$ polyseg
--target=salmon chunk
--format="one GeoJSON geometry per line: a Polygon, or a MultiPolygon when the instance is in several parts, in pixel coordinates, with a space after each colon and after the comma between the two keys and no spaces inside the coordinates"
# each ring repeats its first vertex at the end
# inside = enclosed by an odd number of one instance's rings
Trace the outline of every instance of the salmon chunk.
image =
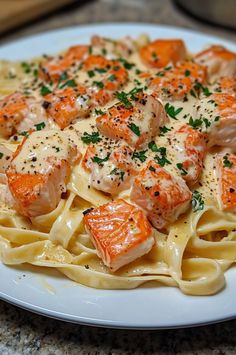
{"type": "Polygon", "coordinates": [[[140,172],[136,177],[133,184],[130,197],[132,201],[145,210],[148,218],[156,229],[164,228],[175,221],[178,217],[188,209],[192,195],[184,180],[180,177],[173,176],[163,168],[152,160],[140,172]]]}
{"type": "Polygon", "coordinates": [[[78,160],[80,155],[75,144],[68,138],[64,132],[54,131],[33,132],[24,140],[15,153],[9,167],[6,172],[9,189],[16,203],[16,207],[20,214],[28,217],[32,217],[48,213],[57,207],[62,193],[66,191],[66,183],[69,177],[72,165],[78,160]]]}
{"type": "Polygon", "coordinates": [[[213,81],[220,77],[227,76],[236,76],[236,53],[228,50],[224,47],[219,45],[214,45],[209,48],[197,54],[194,59],[196,63],[198,63],[207,67],[209,77],[211,81],[213,81]]]}
{"type": "Polygon", "coordinates": [[[195,89],[199,83],[202,84],[206,83],[207,77],[206,72],[206,68],[202,66],[192,62],[188,61],[183,61],[185,62],[178,63],[176,67],[171,67],[167,68],[162,71],[158,72],[153,76],[147,78],[147,84],[150,89],[153,90],[153,94],[165,100],[179,100],[184,98],[187,94],[192,93],[192,95],[196,96],[195,89]]]}
{"type": "Polygon", "coordinates": [[[74,87],[68,87],[60,89],[56,89],[54,92],[44,96],[44,100],[43,105],[49,117],[51,117],[58,125],[62,130],[69,125],[75,120],[79,118],[83,118],[88,116],[89,114],[90,105],[89,98],[86,93],[86,88],[82,86],[78,86],[74,87]]]}
{"type": "Polygon", "coordinates": [[[39,67],[39,77],[43,80],[50,82],[54,82],[59,80],[63,73],[67,72],[70,68],[74,68],[79,65],[88,53],[89,47],[84,45],[78,45],[69,48],[65,53],[59,56],[54,57],[50,58],[42,63],[39,67]]]}
{"type": "Polygon", "coordinates": [[[137,172],[137,167],[133,158],[133,152],[129,146],[122,142],[115,141],[108,139],[106,139],[95,145],[89,145],[82,162],[83,167],[87,170],[91,172],[90,184],[95,188],[102,191],[113,194],[117,194],[121,191],[129,188],[134,177],[137,172]]]}
{"type": "Polygon", "coordinates": [[[201,100],[195,105],[194,116],[198,119],[206,123],[208,127],[209,137],[209,146],[217,145],[222,146],[226,146],[234,148],[236,147],[236,97],[229,95],[221,93],[217,93],[201,100]]]}
{"type": "Polygon", "coordinates": [[[113,40],[96,35],[94,35],[91,39],[92,53],[98,55],[103,55],[107,57],[129,57],[136,49],[136,47],[134,41],[131,37],[127,36],[121,39],[117,40],[113,40]]]}
{"type": "Polygon", "coordinates": [[[231,77],[227,76],[229,77],[223,77],[218,80],[213,87],[213,91],[216,92],[221,93],[225,93],[231,95],[236,96],[236,77],[231,77]]]}
{"type": "Polygon", "coordinates": [[[121,139],[127,142],[132,147],[138,149],[146,146],[159,132],[159,127],[165,124],[168,120],[165,111],[161,102],[156,99],[151,95],[140,94],[132,100],[126,98],[124,103],[120,102],[108,109],[106,113],[100,116],[96,120],[96,124],[99,131],[106,136],[115,139],[121,139]]]}
{"type": "Polygon", "coordinates": [[[188,125],[183,125],[178,129],[174,132],[172,140],[177,163],[176,166],[180,174],[184,180],[188,183],[192,185],[198,181],[202,171],[203,167],[203,160],[205,156],[206,152],[206,146],[205,135],[197,130],[192,128],[188,125]]]}
{"type": "Polygon", "coordinates": [[[222,210],[230,211],[235,212],[236,210],[236,156],[233,154],[222,154],[217,157],[216,171],[218,179],[218,190],[219,202],[222,210]]]}
{"type": "Polygon", "coordinates": [[[144,46],[139,50],[139,54],[141,59],[146,66],[150,67],[159,68],[163,68],[170,64],[176,64],[177,62],[185,59],[187,54],[186,49],[184,42],[180,39],[158,39],[144,46]]]}
{"type": "Polygon", "coordinates": [[[128,73],[122,64],[118,61],[113,60],[109,60],[102,56],[98,55],[91,55],[85,60],[83,65],[83,69],[91,78],[91,85],[87,84],[88,90],[88,95],[90,96],[94,106],[99,105],[103,106],[111,100],[114,99],[114,93],[124,86],[123,85],[127,83],[128,77],[128,73]]]}
{"type": "Polygon", "coordinates": [[[123,266],[148,253],[151,249],[154,243],[153,230],[142,210],[135,206],[121,199],[119,199],[96,208],[92,209],[92,211],[85,212],[84,220],[85,228],[90,235],[93,243],[98,253],[105,265],[109,267],[112,272],[116,271],[123,266]]]}
{"type": "Polygon", "coordinates": [[[18,132],[27,131],[31,129],[35,129],[35,126],[43,121],[44,126],[48,124],[44,110],[34,97],[29,97],[25,96],[17,92],[6,97],[0,101],[0,136],[6,138],[18,132]]]}

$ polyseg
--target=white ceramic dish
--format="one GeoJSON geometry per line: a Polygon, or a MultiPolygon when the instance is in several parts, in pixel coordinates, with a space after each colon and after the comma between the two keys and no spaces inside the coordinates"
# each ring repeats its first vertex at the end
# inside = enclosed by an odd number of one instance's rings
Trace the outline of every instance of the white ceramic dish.
{"type": "MultiPolygon", "coordinates": [[[[231,268],[226,274],[226,288],[217,295],[206,297],[186,296],[181,293],[179,289],[166,287],[161,285],[154,287],[145,287],[133,290],[121,290],[115,291],[91,289],[74,283],[55,271],[50,269],[46,275],[42,269],[23,266],[17,268],[0,265],[0,298],[25,309],[51,317],[76,323],[116,328],[142,328],[148,329],[184,327],[188,327],[216,322],[236,317],[236,268],[231,268]]],[[[0,48],[0,58],[16,60],[21,60],[33,57],[45,53],[54,53],[76,43],[86,43],[93,34],[112,37],[121,37],[125,35],[137,36],[141,33],[147,33],[154,38],[175,38],[179,37],[184,39],[190,51],[197,51],[210,44],[217,43],[225,45],[236,52],[236,45],[227,41],[202,34],[177,28],[142,24],[127,24],[102,24],[69,28],[41,34],[11,43],[0,48]]]]}

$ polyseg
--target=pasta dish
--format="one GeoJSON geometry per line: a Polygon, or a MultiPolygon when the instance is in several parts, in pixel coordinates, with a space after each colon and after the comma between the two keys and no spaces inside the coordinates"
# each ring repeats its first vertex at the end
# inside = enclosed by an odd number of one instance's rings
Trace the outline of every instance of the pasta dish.
{"type": "Polygon", "coordinates": [[[221,46],[215,45],[193,54],[188,52],[182,39],[150,39],[146,34],[135,39],[128,37],[118,40],[93,36],[88,45],[76,45],[54,56],[45,55],[25,62],[0,61],[0,261],[7,265],[30,264],[46,268],[55,268],[75,282],[94,288],[113,289],[131,289],[150,282],[179,288],[184,294],[199,295],[215,294],[225,286],[224,273],[236,260],[236,54],[221,46]]]}

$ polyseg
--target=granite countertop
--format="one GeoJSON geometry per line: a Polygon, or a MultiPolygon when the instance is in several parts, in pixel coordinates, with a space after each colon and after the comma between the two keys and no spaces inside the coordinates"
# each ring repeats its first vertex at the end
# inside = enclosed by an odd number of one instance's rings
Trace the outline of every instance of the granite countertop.
{"type": "MultiPolygon", "coordinates": [[[[225,322],[219,324],[187,329],[156,331],[114,330],[75,325],[39,316],[0,301],[0,354],[57,354],[155,354],[211,354],[219,355],[228,354],[236,354],[236,320],[225,322]]],[[[193,29],[212,34],[236,41],[235,32],[229,31],[204,24],[190,17],[174,6],[170,0],[100,0],[96,1],[79,1],[74,5],[60,10],[55,13],[9,33],[0,36],[0,45],[12,40],[43,31],[86,23],[120,21],[147,22],[179,26],[193,29]]]]}

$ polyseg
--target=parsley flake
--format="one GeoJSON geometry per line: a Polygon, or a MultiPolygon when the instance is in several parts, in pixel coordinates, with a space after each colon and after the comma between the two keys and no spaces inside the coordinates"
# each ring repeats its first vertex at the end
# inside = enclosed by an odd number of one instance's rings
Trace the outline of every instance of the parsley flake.
{"type": "Polygon", "coordinates": [[[66,82],[59,86],[59,90],[60,89],[67,87],[76,87],[77,85],[75,81],[76,80],[71,79],[69,80],[66,81],[66,82]]]}
{"type": "Polygon", "coordinates": [[[176,108],[168,103],[166,103],[165,106],[165,110],[168,115],[172,118],[176,120],[177,120],[176,116],[184,109],[182,107],[175,109],[176,108]]]}
{"type": "Polygon", "coordinates": [[[1,151],[0,154],[0,159],[2,159],[4,155],[1,151]]]}
{"type": "Polygon", "coordinates": [[[48,87],[43,85],[40,90],[40,92],[41,96],[45,96],[53,92],[48,88],[48,87]]]}
{"type": "Polygon", "coordinates": [[[177,163],[176,165],[179,170],[180,170],[180,174],[183,176],[187,175],[189,173],[183,168],[183,164],[181,163],[177,163]]]}
{"type": "Polygon", "coordinates": [[[45,129],[46,124],[45,126],[45,122],[40,122],[42,123],[39,123],[35,125],[33,126],[35,126],[37,131],[41,131],[44,127],[45,129]]]}
{"type": "Polygon", "coordinates": [[[85,131],[82,137],[81,135],[81,141],[82,139],[83,143],[88,144],[92,143],[94,144],[99,142],[103,139],[99,136],[99,132],[93,132],[90,134],[86,132],[85,131]]]}
{"type": "Polygon", "coordinates": [[[134,63],[129,63],[126,59],[122,58],[119,58],[118,61],[119,61],[123,64],[124,68],[128,70],[132,69],[135,65],[134,63]]]}
{"type": "Polygon", "coordinates": [[[102,81],[93,81],[93,85],[94,85],[101,89],[105,86],[104,85],[102,81]]]}
{"type": "Polygon", "coordinates": [[[106,113],[100,109],[95,109],[95,114],[98,115],[103,115],[106,113]]]}
{"type": "Polygon", "coordinates": [[[109,154],[104,158],[99,158],[98,156],[94,156],[92,159],[92,161],[100,165],[104,162],[108,161],[110,156],[110,154],[109,154]]]}
{"type": "Polygon", "coordinates": [[[192,206],[193,212],[196,212],[204,209],[204,201],[200,192],[196,190],[194,192],[193,190],[192,199],[192,206]]]}
{"type": "Polygon", "coordinates": [[[167,133],[168,131],[172,131],[170,130],[172,129],[165,126],[160,126],[159,130],[160,128],[160,136],[164,136],[166,132],[167,133]]]}
{"type": "Polygon", "coordinates": [[[132,159],[138,159],[142,162],[145,162],[147,158],[148,157],[144,154],[148,151],[146,150],[142,151],[135,151],[132,156],[132,159]]]}
{"type": "Polygon", "coordinates": [[[140,128],[136,125],[134,123],[130,123],[128,126],[128,127],[135,135],[140,136],[141,132],[140,134],[140,128]]]}
{"type": "Polygon", "coordinates": [[[227,155],[226,154],[223,158],[223,166],[229,168],[231,168],[233,166],[233,162],[228,159],[227,155]]]}

